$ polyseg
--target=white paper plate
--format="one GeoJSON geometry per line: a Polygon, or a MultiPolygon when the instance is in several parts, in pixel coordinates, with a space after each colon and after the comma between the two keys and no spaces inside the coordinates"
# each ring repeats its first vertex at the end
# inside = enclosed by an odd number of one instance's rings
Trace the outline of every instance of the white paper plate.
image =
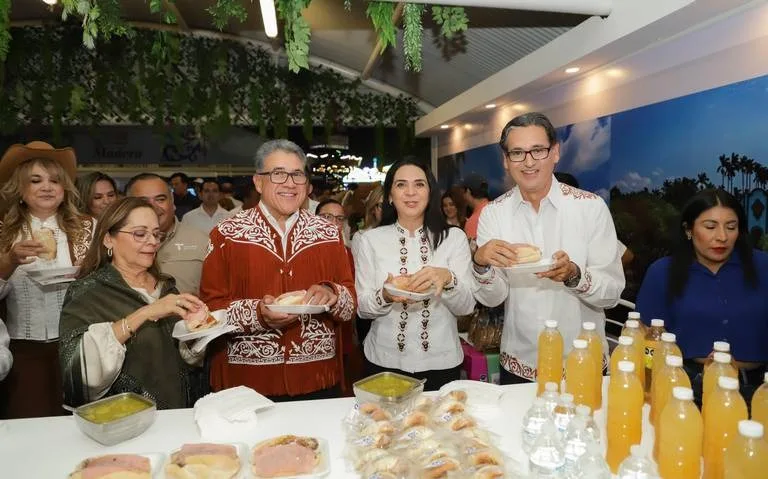
{"type": "MultiPolygon", "coordinates": [[[[330,465],[329,450],[327,442],[325,439],[314,437],[318,441],[319,447],[320,461],[313,472],[309,474],[290,476],[279,476],[283,479],[304,479],[319,478],[327,476],[330,472],[330,465]]],[[[265,479],[261,476],[258,476],[252,473],[251,468],[251,460],[253,448],[249,449],[248,462],[248,466],[250,477],[253,477],[257,479],[265,479]]],[[[261,442],[260,440],[257,444],[261,442]]]]}
{"type": "MultiPolygon", "coordinates": [[[[164,476],[163,466],[165,461],[165,455],[160,453],[142,453],[134,455],[148,458],[150,462],[151,477],[154,479],[163,478],[164,476]]],[[[72,468],[72,472],[85,458],[83,458],[76,463],[72,468]]],[[[88,457],[92,458],[113,454],[105,453],[88,457]]],[[[129,453],[112,453],[115,454],[131,454],[129,453]]]]}
{"type": "Polygon", "coordinates": [[[268,304],[266,307],[271,310],[279,313],[290,314],[320,314],[329,311],[329,307],[326,305],[290,305],[268,304]]]}
{"type": "Polygon", "coordinates": [[[432,298],[436,294],[434,289],[427,290],[426,292],[420,293],[403,290],[397,288],[393,285],[389,283],[385,283],[384,288],[393,296],[402,297],[407,299],[416,301],[420,301],[432,298]]]}
{"type": "Polygon", "coordinates": [[[217,337],[237,329],[236,326],[226,324],[225,320],[226,310],[221,309],[209,313],[219,322],[216,326],[206,329],[190,332],[187,328],[184,320],[177,321],[174,326],[172,337],[178,339],[182,342],[189,341],[200,338],[205,338],[209,341],[217,337]]]}
{"type": "MultiPolygon", "coordinates": [[[[231,445],[235,447],[237,451],[238,457],[240,460],[240,471],[232,479],[245,479],[251,477],[249,459],[250,449],[246,444],[242,443],[208,441],[207,443],[214,444],[218,444],[231,445]]],[[[172,454],[179,451],[180,447],[168,454],[163,462],[161,471],[158,477],[163,478],[169,477],[165,473],[165,468],[170,462],[172,454]]],[[[189,444],[193,444],[193,442],[189,442],[189,444]]]]}
{"type": "Polygon", "coordinates": [[[40,269],[30,269],[26,271],[29,277],[36,282],[42,285],[46,285],[62,283],[74,281],[79,268],[80,267],[75,266],[63,267],[40,269]]]}
{"type": "Polygon", "coordinates": [[[551,257],[546,257],[537,262],[516,265],[503,269],[509,274],[533,274],[548,271],[552,268],[554,262],[551,257]]]}

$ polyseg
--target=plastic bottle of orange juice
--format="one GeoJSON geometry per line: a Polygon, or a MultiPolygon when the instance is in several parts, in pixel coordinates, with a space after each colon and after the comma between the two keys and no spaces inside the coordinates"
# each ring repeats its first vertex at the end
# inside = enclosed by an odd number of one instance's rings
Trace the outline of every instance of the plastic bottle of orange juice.
{"type": "Polygon", "coordinates": [[[759,422],[765,427],[768,427],[768,371],[764,377],[764,383],[757,389],[752,398],[751,403],[752,420],[759,422]]]}
{"type": "Polygon", "coordinates": [[[705,368],[713,363],[713,356],[715,352],[731,353],[730,348],[730,344],[725,341],[715,341],[713,344],[713,350],[707,360],[705,364],[705,368]]]}
{"type": "Polygon", "coordinates": [[[645,370],[645,386],[646,400],[649,401],[651,396],[652,373],[654,354],[656,349],[661,341],[661,336],[664,331],[664,320],[660,319],[651,319],[651,327],[647,330],[644,342],[645,370]]]}
{"type": "Polygon", "coordinates": [[[582,339],[577,339],[573,341],[573,348],[568,355],[566,362],[566,391],[573,395],[575,404],[589,406],[594,412],[596,403],[595,394],[595,383],[599,380],[596,376],[595,360],[589,351],[587,341],[582,339]]]}
{"type": "Polygon", "coordinates": [[[592,406],[593,412],[602,407],[602,389],[603,367],[603,345],[601,336],[596,332],[596,324],[593,322],[583,322],[582,329],[578,337],[580,339],[585,339],[588,343],[588,348],[596,363],[595,370],[596,377],[598,378],[595,384],[595,404],[592,406]]]}
{"type": "Polygon", "coordinates": [[[659,422],[662,412],[671,399],[673,389],[678,386],[691,387],[690,379],[682,367],[683,362],[681,356],[668,355],[666,358],[666,365],[659,373],[659,378],[655,384],[654,397],[651,408],[650,419],[655,428],[655,438],[653,453],[654,459],[658,458],[658,448],[660,444],[659,437],[660,426],[659,422]]]}
{"type": "Polygon", "coordinates": [[[652,370],[651,393],[650,399],[652,405],[653,397],[653,381],[660,371],[666,364],[665,359],[667,355],[683,356],[681,351],[676,342],[676,335],[665,331],[661,336],[661,341],[658,345],[654,353],[654,358],[652,370]]]}
{"type": "Polygon", "coordinates": [[[612,472],[616,474],[622,461],[630,455],[630,449],[632,445],[640,444],[642,435],[642,409],[644,401],[644,394],[643,387],[634,373],[635,363],[631,361],[618,361],[616,374],[611,374],[608,391],[607,412],[607,448],[606,459],[612,472]]]}
{"type": "Polygon", "coordinates": [[[738,372],[731,362],[731,355],[727,353],[718,352],[713,355],[714,361],[704,372],[702,391],[702,407],[706,406],[707,401],[710,394],[715,388],[718,383],[718,378],[722,376],[732,377],[738,379],[738,372]]]}
{"type": "Polygon", "coordinates": [[[618,363],[621,361],[632,361],[635,365],[635,376],[639,368],[644,367],[644,366],[640,357],[634,347],[634,341],[632,337],[626,336],[620,336],[618,340],[619,344],[612,353],[610,359],[610,375],[612,376],[618,373],[618,363]]]}
{"type": "Polygon", "coordinates": [[[699,479],[701,475],[701,467],[703,424],[700,412],[693,402],[693,389],[682,387],[674,387],[673,392],[673,398],[665,407],[659,419],[660,434],[659,456],[658,454],[659,470],[662,479],[699,479]]]}
{"type": "MultiPolygon", "coordinates": [[[[646,327],[641,321],[641,315],[639,312],[635,311],[630,311],[627,315],[627,320],[631,320],[639,322],[637,326],[643,334],[643,338],[646,332],[646,327]]],[[[625,324],[626,326],[626,321],[625,324]]]]}
{"type": "Polygon", "coordinates": [[[706,411],[704,415],[704,438],[703,442],[704,474],[704,479],[721,479],[723,475],[723,457],[724,452],[737,435],[739,421],[748,419],[747,406],[739,391],[739,383],[737,379],[721,376],[718,380],[718,385],[710,395],[710,401],[705,405],[706,411]]]}
{"type": "Polygon", "coordinates": [[[561,384],[563,371],[563,339],[558,329],[558,323],[554,320],[547,320],[545,323],[545,328],[540,334],[538,340],[537,371],[536,379],[538,386],[538,390],[537,394],[542,395],[546,382],[552,382],[556,383],[559,389],[561,384]]]}
{"type": "Polygon", "coordinates": [[[626,321],[621,333],[621,336],[628,336],[633,338],[633,347],[635,348],[640,359],[643,367],[638,367],[635,372],[643,386],[645,386],[645,369],[644,365],[645,345],[645,332],[639,319],[640,313],[630,312],[629,315],[629,319],[626,321]],[[638,317],[636,318],[633,317],[633,313],[638,317]]]}
{"type": "Polygon", "coordinates": [[[764,441],[764,426],[756,421],[739,421],[738,429],[739,434],[731,443],[726,450],[724,460],[724,479],[762,479],[768,475],[768,441],[764,441]]]}

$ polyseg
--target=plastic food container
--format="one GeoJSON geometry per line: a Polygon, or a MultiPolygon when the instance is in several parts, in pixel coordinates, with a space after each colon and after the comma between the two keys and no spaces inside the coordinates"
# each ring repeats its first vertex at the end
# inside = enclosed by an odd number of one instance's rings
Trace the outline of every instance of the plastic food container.
{"type": "Polygon", "coordinates": [[[150,427],[156,418],[156,405],[154,401],[134,393],[122,393],[86,404],[76,409],[74,413],[75,422],[80,430],[87,436],[104,445],[113,445],[138,436],[150,427]]]}
{"type": "Polygon", "coordinates": [[[419,380],[395,373],[383,372],[363,379],[353,384],[354,393],[359,403],[376,403],[396,414],[412,408],[415,399],[423,392],[425,380],[419,380]]]}

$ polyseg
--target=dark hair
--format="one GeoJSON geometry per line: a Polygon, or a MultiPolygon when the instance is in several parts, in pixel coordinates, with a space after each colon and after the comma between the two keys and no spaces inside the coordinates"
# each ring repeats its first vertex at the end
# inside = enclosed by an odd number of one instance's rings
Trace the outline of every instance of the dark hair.
{"type": "Polygon", "coordinates": [[[79,193],[78,206],[81,212],[91,215],[90,206],[91,198],[93,194],[93,190],[96,184],[101,181],[106,181],[111,184],[116,195],[117,195],[118,191],[117,185],[113,178],[106,174],[96,171],[77,179],[75,183],[79,193]]]}
{"type": "Polygon", "coordinates": [[[384,200],[383,204],[381,225],[392,225],[398,220],[397,212],[393,205],[388,201],[392,188],[396,172],[402,167],[408,165],[416,166],[424,171],[428,183],[429,191],[428,203],[424,215],[424,227],[432,240],[433,248],[437,249],[446,236],[449,228],[443,216],[440,193],[436,179],[424,162],[412,156],[409,156],[395,162],[387,172],[383,187],[383,194],[384,200]]]}
{"type": "Polygon", "coordinates": [[[555,172],[554,175],[558,182],[571,186],[575,188],[579,188],[579,183],[575,176],[569,173],[563,172],[555,172]]]}
{"type": "Polygon", "coordinates": [[[319,202],[315,209],[315,214],[319,214],[319,211],[325,206],[329,204],[336,204],[342,207],[343,209],[343,205],[338,201],[334,199],[330,198],[319,202]]]}
{"type": "Polygon", "coordinates": [[[169,181],[171,181],[175,178],[178,177],[184,184],[188,185],[190,184],[190,180],[188,176],[184,173],[180,172],[176,172],[169,177],[169,181]]]}
{"type": "Polygon", "coordinates": [[[677,232],[676,245],[672,255],[667,296],[668,302],[682,295],[688,280],[690,267],[695,260],[693,241],[688,239],[687,231],[693,228],[695,220],[704,212],[714,207],[719,206],[733,210],[738,217],[738,235],[733,252],[740,255],[745,281],[752,287],[756,287],[758,282],[757,273],[753,260],[753,254],[747,227],[747,219],[742,206],[736,198],[722,189],[707,189],[696,193],[683,207],[677,232]]]}
{"type": "Polygon", "coordinates": [[[518,116],[514,118],[506,124],[502,131],[499,144],[502,150],[506,153],[507,149],[506,144],[509,133],[511,129],[520,127],[539,126],[544,128],[551,147],[558,143],[557,134],[555,129],[550,121],[544,114],[537,112],[530,112],[518,116]]]}
{"type": "MultiPolygon", "coordinates": [[[[132,187],[136,182],[148,180],[159,180],[164,183],[168,184],[166,178],[154,173],[141,173],[136,175],[129,180],[126,185],[124,191],[126,195],[130,196],[130,191],[132,187]]],[[[169,190],[170,192],[170,185],[169,190]]]]}
{"type": "Polygon", "coordinates": [[[205,184],[211,183],[209,184],[215,184],[220,193],[221,191],[221,187],[219,183],[214,179],[205,179],[201,184],[201,191],[205,184]]]}
{"type": "MultiPolygon", "coordinates": [[[[463,229],[466,222],[466,216],[467,208],[463,197],[459,192],[456,188],[450,188],[442,195],[441,200],[441,212],[443,211],[443,207],[442,203],[444,199],[448,198],[452,200],[457,211],[457,217],[459,224],[458,226],[463,229]]],[[[447,216],[446,219],[447,222],[447,216]]]]}

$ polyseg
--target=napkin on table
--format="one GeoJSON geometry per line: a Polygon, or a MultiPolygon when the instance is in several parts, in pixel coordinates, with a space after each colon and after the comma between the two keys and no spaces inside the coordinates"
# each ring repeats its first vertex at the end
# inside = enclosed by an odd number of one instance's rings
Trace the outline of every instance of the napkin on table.
{"type": "Polygon", "coordinates": [[[244,386],[240,386],[209,394],[198,400],[194,406],[194,417],[203,439],[222,441],[229,441],[252,434],[257,420],[257,411],[271,407],[274,403],[252,389],[244,386]]]}

